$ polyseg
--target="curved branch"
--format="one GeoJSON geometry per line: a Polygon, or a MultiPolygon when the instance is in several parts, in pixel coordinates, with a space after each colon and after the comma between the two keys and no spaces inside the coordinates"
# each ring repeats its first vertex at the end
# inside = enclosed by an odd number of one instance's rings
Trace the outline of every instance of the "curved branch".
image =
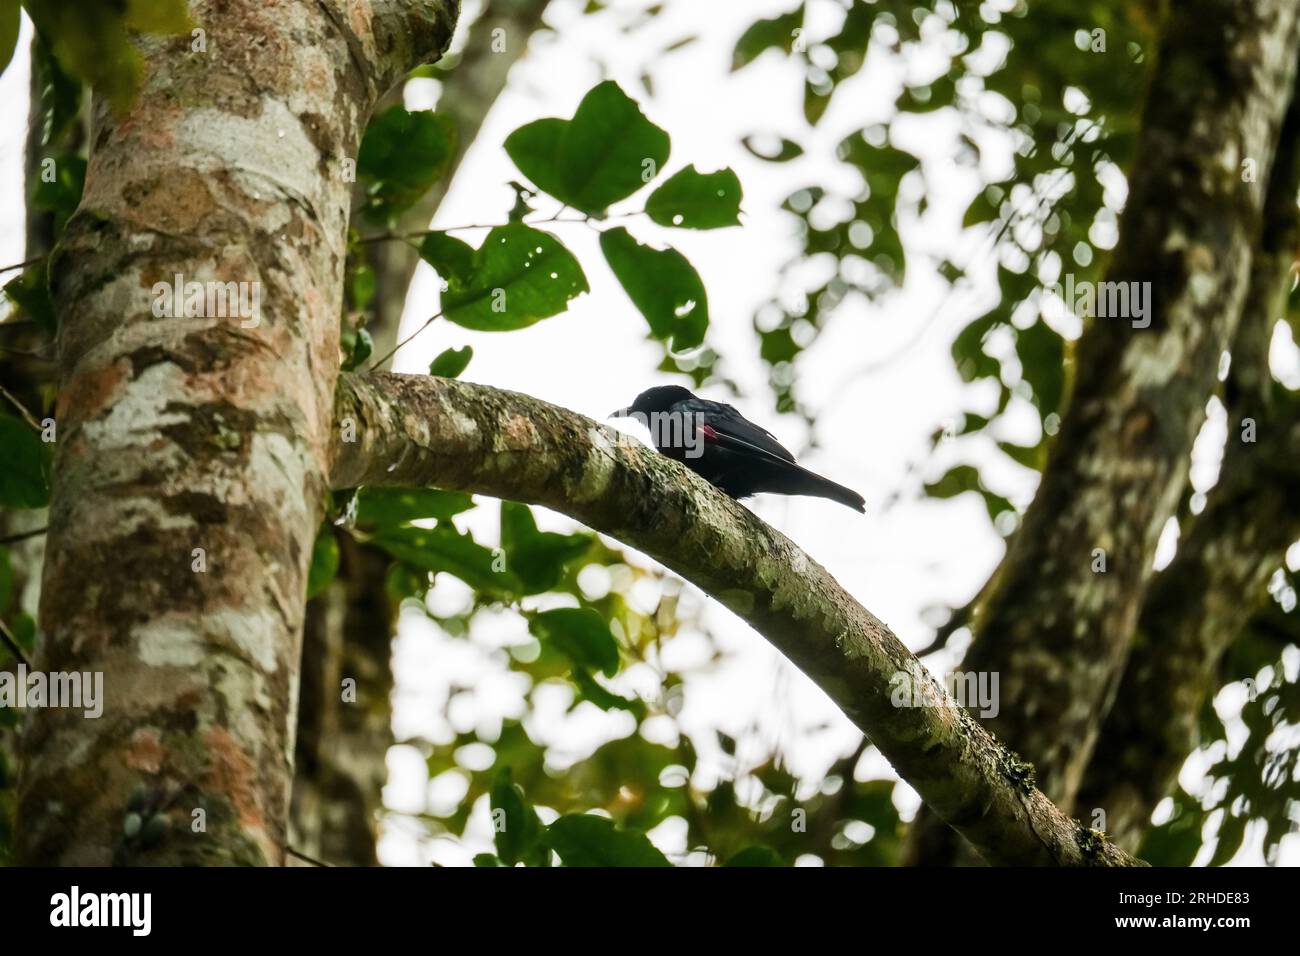
{"type": "Polygon", "coordinates": [[[717,599],[750,624],[820,686],[942,818],[958,829],[991,864],[1133,865],[1139,862],[1061,813],[1032,783],[1032,770],[970,718],[891,632],[791,541],[677,463],[582,416],[517,393],[440,378],[379,374],[340,377],[331,481],[336,489],[368,484],[439,487],[487,494],[550,507],[645,552],[717,599]],[[900,707],[891,703],[904,680],[928,705],[900,707]]]}

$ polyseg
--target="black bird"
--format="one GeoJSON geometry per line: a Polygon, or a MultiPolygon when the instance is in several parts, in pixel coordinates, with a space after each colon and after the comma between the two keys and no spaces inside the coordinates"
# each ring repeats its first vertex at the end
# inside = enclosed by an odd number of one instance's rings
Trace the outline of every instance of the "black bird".
{"type": "Polygon", "coordinates": [[[759,492],[824,497],[865,513],[865,501],[858,493],[798,466],[793,455],[768,432],[745,418],[731,405],[699,398],[682,386],[653,387],[641,393],[632,405],[613,413],[610,417],[634,417],[647,427],[657,450],[680,462],[733,498],[742,499],[759,492]]]}

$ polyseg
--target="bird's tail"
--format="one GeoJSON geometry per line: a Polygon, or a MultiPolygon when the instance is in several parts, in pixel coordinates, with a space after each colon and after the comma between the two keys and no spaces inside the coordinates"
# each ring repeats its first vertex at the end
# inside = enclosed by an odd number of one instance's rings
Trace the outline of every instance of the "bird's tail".
{"type": "Polygon", "coordinates": [[[799,469],[798,484],[791,489],[791,493],[825,498],[838,502],[865,514],[865,499],[858,493],[846,487],[796,465],[799,469]]]}

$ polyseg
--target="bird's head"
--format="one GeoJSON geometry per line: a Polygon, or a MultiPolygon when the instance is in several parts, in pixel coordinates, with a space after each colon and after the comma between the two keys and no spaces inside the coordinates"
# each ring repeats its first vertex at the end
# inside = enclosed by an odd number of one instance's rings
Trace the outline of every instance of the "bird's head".
{"type": "Polygon", "coordinates": [[[695,397],[688,389],[674,384],[651,388],[642,392],[629,407],[617,410],[608,417],[612,418],[627,417],[634,415],[648,416],[653,413],[666,411],[675,404],[695,397]]]}

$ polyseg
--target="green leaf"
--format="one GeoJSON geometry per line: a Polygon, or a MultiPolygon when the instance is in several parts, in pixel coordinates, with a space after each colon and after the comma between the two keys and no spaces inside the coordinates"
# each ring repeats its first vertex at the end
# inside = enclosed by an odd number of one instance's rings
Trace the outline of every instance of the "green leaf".
{"type": "MultiPolygon", "coordinates": [[[[42,147],[59,142],[66,132],[80,117],[83,88],[81,82],[67,73],[61,66],[52,51],[49,38],[38,31],[32,50],[32,67],[40,92],[39,111],[39,125],[42,147]]],[[[39,104],[33,103],[33,109],[37,108],[39,104]]]]}
{"type": "Polygon", "coordinates": [[[471,250],[467,261],[456,240],[445,237],[432,249],[427,238],[420,251],[448,284],[440,299],[443,317],[464,327],[482,331],[504,331],[522,328],[564,311],[571,299],[590,290],[577,260],[555,237],[519,223],[513,223],[492,229],[479,249],[471,250]]]}
{"type": "Polygon", "coordinates": [[[490,794],[490,801],[497,854],[503,864],[512,865],[521,861],[529,866],[547,866],[550,861],[550,850],[544,839],[544,828],[534,809],[526,802],[521,788],[512,781],[510,767],[501,767],[493,781],[490,794]]]}
{"type": "Polygon", "coordinates": [[[353,309],[364,310],[373,299],[376,291],[376,276],[374,270],[368,265],[360,264],[349,274],[347,287],[349,300],[353,309]]]}
{"type": "Polygon", "coordinates": [[[671,248],[660,250],[641,244],[622,227],[601,232],[600,244],[606,260],[634,304],[646,319],[655,338],[670,343],[674,350],[681,351],[701,345],[708,327],[708,302],[704,285],[697,272],[682,254],[671,248]]]}
{"type": "Polygon", "coordinates": [[[1001,441],[997,443],[1000,449],[1019,464],[1035,470],[1041,471],[1045,463],[1046,447],[1043,443],[1033,446],[1023,446],[1007,442],[1001,441]]]}
{"type": "Polygon", "coordinates": [[[1004,318],[1000,311],[994,310],[972,321],[958,334],[951,348],[951,353],[961,378],[968,383],[980,378],[998,378],[1002,365],[983,350],[983,342],[991,330],[999,324],[1004,324],[1004,318]]]}
{"type": "Polygon", "coordinates": [[[472,588],[494,595],[517,594],[521,589],[515,576],[497,561],[492,551],[475,542],[470,535],[461,533],[449,525],[441,524],[431,529],[407,526],[385,528],[373,538],[373,542],[394,556],[418,569],[433,573],[446,572],[458,577],[472,588]]]}
{"type": "Polygon", "coordinates": [[[739,38],[733,52],[731,71],[741,69],[768,49],[782,49],[788,54],[792,52],[798,32],[802,27],[804,16],[804,6],[802,3],[792,11],[769,19],[761,19],[752,24],[739,38]]]}
{"type": "Polygon", "coordinates": [[[474,856],[472,861],[475,868],[485,868],[502,867],[506,865],[495,855],[488,853],[479,853],[474,856]]]}
{"type": "Polygon", "coordinates": [[[554,118],[539,120],[518,129],[505,140],[505,149],[518,168],[538,187],[573,208],[593,216],[603,216],[608,206],[635,193],[661,170],[671,152],[669,135],[645,118],[637,104],[612,81],[604,81],[587,93],[570,121],[554,118]]]}
{"type": "Polygon", "coordinates": [[[57,322],[48,286],[48,258],[28,267],[21,273],[8,281],[3,288],[4,295],[25,315],[29,317],[47,332],[53,334],[56,330],[57,322]]]}
{"type": "Polygon", "coordinates": [[[372,119],[366,130],[357,157],[357,172],[367,186],[365,212],[374,220],[392,222],[401,213],[416,203],[447,171],[456,152],[457,136],[454,120],[448,115],[426,111],[408,111],[400,106],[393,106],[372,119]]]}
{"type": "Polygon", "coordinates": [[[727,860],[724,866],[730,868],[741,867],[745,868],[766,867],[785,867],[786,863],[780,855],[773,848],[763,845],[756,845],[744,849],[735,854],[727,860]]]}
{"type": "Polygon", "coordinates": [[[589,535],[579,534],[568,535],[538,531],[532,511],[528,506],[503,499],[501,506],[501,546],[507,555],[510,568],[520,578],[529,594],[542,593],[555,587],[563,573],[565,564],[590,550],[593,539],[589,535]]]}
{"type": "Polygon", "coordinates": [[[1016,351],[1022,366],[1022,375],[1033,389],[1034,400],[1042,417],[1059,410],[1064,390],[1064,339],[1041,320],[1026,329],[1018,329],[1016,333],[1016,351]]]}
{"type": "Polygon", "coordinates": [[[308,575],[307,598],[310,599],[322,593],[335,578],[339,567],[340,556],[338,544],[331,525],[327,522],[320,529],[314,543],[308,575]]]}
{"type": "Polygon", "coordinates": [[[420,257],[430,264],[444,281],[451,282],[466,283],[470,281],[473,275],[475,250],[470,244],[445,232],[431,232],[423,238],[419,251],[420,257]]]}
{"type": "Polygon", "coordinates": [[[359,526],[385,528],[399,526],[420,519],[433,519],[448,521],[455,515],[470,509],[474,504],[471,495],[461,492],[427,488],[368,487],[358,491],[356,502],[356,521],[359,526]]]}
{"type": "Polygon", "coordinates": [[[530,631],[540,639],[556,647],[579,669],[600,671],[609,677],[617,673],[619,662],[619,650],[608,623],[599,613],[589,608],[559,608],[532,615],[529,624],[530,631]]]}
{"type": "Polygon", "coordinates": [[[130,29],[143,32],[168,33],[176,33],[188,31],[192,25],[188,17],[186,0],[127,0],[126,23],[130,29]]]}
{"type": "Polygon", "coordinates": [[[562,141],[571,121],[558,118],[544,118],[519,127],[505,139],[504,148],[513,162],[541,191],[557,198],[565,199],[569,191],[560,163],[560,150],[562,141]]]}
{"type": "Polygon", "coordinates": [[[45,507],[49,502],[49,480],[52,456],[51,445],[42,441],[39,433],[23,420],[6,414],[0,414],[0,460],[4,460],[4,467],[0,471],[0,508],[29,509],[45,507]]]}
{"type": "Polygon", "coordinates": [[[546,838],[565,866],[578,867],[668,867],[670,863],[641,831],[619,828],[610,819],[590,814],[571,814],[559,818],[547,828],[546,838]]]}
{"type": "Polygon", "coordinates": [[[727,168],[708,174],[699,173],[692,165],[672,176],[651,194],[646,203],[646,212],[652,220],[660,225],[699,229],[709,229],[739,225],[739,210],[742,193],[739,179],[733,171],[727,168]]]}
{"type": "Polygon", "coordinates": [[[0,74],[6,69],[10,62],[16,47],[21,21],[19,4],[18,0],[0,0],[0,74]]]}
{"type": "Polygon", "coordinates": [[[755,157],[771,162],[781,163],[790,161],[802,155],[805,151],[798,143],[786,138],[778,138],[775,149],[767,148],[763,139],[757,136],[751,135],[742,138],[742,145],[755,157]]]}
{"type": "Polygon", "coordinates": [[[345,329],[341,343],[345,355],[340,367],[345,371],[350,371],[359,367],[369,358],[373,351],[373,340],[369,332],[364,328],[356,328],[350,335],[345,329]]]}
{"type": "Polygon", "coordinates": [[[119,116],[129,108],[136,95],[141,71],[141,59],[131,42],[128,31],[163,33],[187,32],[193,25],[188,17],[186,0],[131,0],[127,3],[109,3],[102,0],[27,0],[25,5],[40,35],[48,39],[51,50],[66,73],[94,86],[119,116]]]}
{"type": "Polygon", "coordinates": [[[924,484],[924,489],[927,495],[936,498],[950,498],[968,491],[982,491],[982,486],[978,471],[971,465],[958,465],[951,468],[936,481],[924,484]]]}
{"type": "Polygon", "coordinates": [[[433,376],[456,378],[464,371],[472,358],[473,350],[470,346],[455,348],[450,348],[440,353],[431,363],[429,369],[429,374],[433,376]]]}
{"type": "Polygon", "coordinates": [[[579,699],[587,701],[604,711],[619,710],[626,711],[636,718],[638,722],[646,717],[646,707],[643,701],[635,698],[626,698],[618,695],[599,684],[591,674],[584,670],[574,667],[570,675],[579,692],[579,699]]]}

